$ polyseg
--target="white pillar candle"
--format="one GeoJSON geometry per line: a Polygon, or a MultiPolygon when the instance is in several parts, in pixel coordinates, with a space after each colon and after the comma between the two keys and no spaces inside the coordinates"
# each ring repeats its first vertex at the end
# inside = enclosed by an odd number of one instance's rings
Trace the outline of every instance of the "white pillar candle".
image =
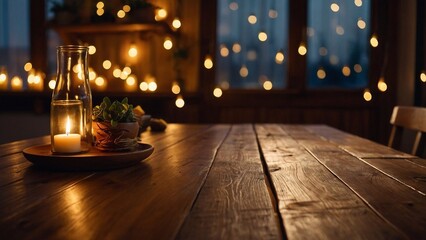
{"type": "Polygon", "coordinates": [[[70,133],[71,125],[69,117],[67,117],[66,128],[66,133],[64,134],[60,134],[54,135],[53,143],[55,152],[66,153],[76,153],[81,152],[81,136],[80,134],[70,133]]]}

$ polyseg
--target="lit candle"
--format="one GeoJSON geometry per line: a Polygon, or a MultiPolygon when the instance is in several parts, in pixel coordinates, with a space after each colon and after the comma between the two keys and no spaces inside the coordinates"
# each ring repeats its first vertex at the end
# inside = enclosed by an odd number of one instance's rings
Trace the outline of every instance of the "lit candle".
{"type": "Polygon", "coordinates": [[[11,80],[11,87],[12,91],[21,91],[23,88],[23,82],[21,78],[17,76],[14,76],[11,80]]]}
{"type": "Polygon", "coordinates": [[[81,138],[80,134],[74,134],[70,133],[71,125],[70,121],[69,116],[67,116],[66,127],[66,133],[64,134],[60,134],[54,135],[54,146],[55,152],[68,153],[74,153],[81,152],[81,138]]]}

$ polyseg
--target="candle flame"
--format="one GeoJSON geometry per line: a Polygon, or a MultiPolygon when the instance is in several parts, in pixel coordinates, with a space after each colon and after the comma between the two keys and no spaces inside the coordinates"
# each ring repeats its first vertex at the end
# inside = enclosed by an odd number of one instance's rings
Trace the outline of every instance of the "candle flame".
{"type": "Polygon", "coordinates": [[[67,116],[66,127],[66,135],[69,135],[70,133],[71,125],[70,121],[69,116],[67,116]]]}

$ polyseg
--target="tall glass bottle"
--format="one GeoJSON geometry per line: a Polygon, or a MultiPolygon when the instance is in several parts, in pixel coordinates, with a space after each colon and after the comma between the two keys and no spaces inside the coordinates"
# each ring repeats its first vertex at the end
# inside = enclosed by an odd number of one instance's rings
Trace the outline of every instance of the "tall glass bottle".
{"type": "Polygon", "coordinates": [[[64,153],[69,154],[89,151],[93,141],[92,132],[92,99],[88,73],[88,48],[83,46],[71,45],[59,46],[57,49],[57,73],[56,84],[52,94],[51,105],[50,125],[51,131],[51,144],[53,153],[64,153]]]}

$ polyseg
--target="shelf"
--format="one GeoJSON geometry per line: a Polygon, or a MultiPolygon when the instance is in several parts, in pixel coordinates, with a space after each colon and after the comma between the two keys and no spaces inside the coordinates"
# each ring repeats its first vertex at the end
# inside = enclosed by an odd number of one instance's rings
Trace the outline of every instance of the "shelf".
{"type": "Polygon", "coordinates": [[[148,31],[166,34],[170,34],[174,33],[166,22],[155,22],[153,23],[128,23],[124,24],[116,23],[91,24],[75,25],[53,25],[52,28],[56,31],[61,34],[74,34],[91,33],[95,34],[108,33],[133,32],[144,32],[148,31]]]}

